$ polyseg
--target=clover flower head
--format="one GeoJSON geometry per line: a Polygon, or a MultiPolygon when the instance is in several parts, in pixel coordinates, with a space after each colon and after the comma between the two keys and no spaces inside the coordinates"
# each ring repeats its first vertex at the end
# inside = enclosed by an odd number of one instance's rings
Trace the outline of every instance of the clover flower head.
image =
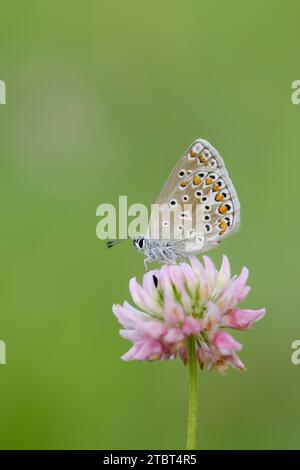
{"type": "Polygon", "coordinates": [[[191,336],[195,338],[197,359],[201,368],[216,369],[222,373],[226,373],[229,365],[239,369],[246,368],[236,353],[243,347],[226,329],[245,330],[251,328],[253,324],[264,316],[266,309],[251,310],[238,308],[238,304],[246,299],[250,289],[247,283],[249,273],[247,268],[243,268],[239,276],[231,277],[230,264],[225,255],[219,272],[210,258],[204,255],[202,264],[196,257],[189,257],[189,263],[184,262],[177,265],[164,265],[160,269],[148,272],[144,275],[142,286],[137,282],[135,278],[131,279],[129,285],[132,298],[138,309],[126,302],[122,305],[113,305],[113,312],[123,327],[120,331],[121,336],[133,343],[132,347],[121,359],[126,360],[139,360],[172,359],[178,356],[186,363],[187,359],[187,339],[191,336]]]}

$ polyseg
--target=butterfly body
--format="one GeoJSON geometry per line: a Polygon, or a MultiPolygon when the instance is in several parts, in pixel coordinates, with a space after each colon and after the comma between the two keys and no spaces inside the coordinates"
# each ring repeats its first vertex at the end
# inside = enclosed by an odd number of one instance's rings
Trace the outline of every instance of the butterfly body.
{"type": "Polygon", "coordinates": [[[148,238],[142,236],[132,241],[135,247],[139,252],[143,253],[145,257],[144,262],[146,269],[148,269],[148,264],[153,261],[157,261],[161,263],[170,264],[176,263],[179,258],[185,258],[181,252],[184,248],[184,240],[159,240],[148,238]]]}

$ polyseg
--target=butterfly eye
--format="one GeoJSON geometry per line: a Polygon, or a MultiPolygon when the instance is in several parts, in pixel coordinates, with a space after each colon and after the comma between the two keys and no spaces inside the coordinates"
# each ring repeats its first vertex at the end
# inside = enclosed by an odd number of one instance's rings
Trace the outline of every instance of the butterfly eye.
{"type": "Polygon", "coordinates": [[[210,216],[209,215],[205,215],[204,218],[204,220],[209,221],[210,220],[210,216]]]}
{"type": "Polygon", "coordinates": [[[184,175],[185,177],[185,171],[183,170],[182,169],[179,173],[179,177],[182,178],[184,175]]]}
{"type": "Polygon", "coordinates": [[[215,159],[213,158],[212,157],[209,161],[209,165],[213,167],[214,169],[217,165],[217,163],[215,159]]]}
{"type": "Polygon", "coordinates": [[[177,228],[180,232],[181,231],[183,230],[183,226],[182,225],[178,225],[177,228]]]}
{"type": "Polygon", "coordinates": [[[197,197],[201,197],[202,195],[202,191],[199,190],[195,192],[195,196],[197,197]]]}
{"type": "Polygon", "coordinates": [[[190,230],[188,234],[189,238],[193,238],[195,235],[195,231],[194,230],[190,230]]]}
{"type": "Polygon", "coordinates": [[[198,243],[202,243],[203,241],[203,239],[201,237],[197,236],[196,239],[197,244],[198,243]]]}
{"type": "Polygon", "coordinates": [[[168,221],[163,221],[163,224],[166,228],[169,224],[168,221]]]}
{"type": "Polygon", "coordinates": [[[203,202],[207,201],[207,197],[205,196],[203,197],[202,198],[202,202],[203,202]]]}
{"type": "Polygon", "coordinates": [[[187,202],[189,199],[190,198],[186,195],[184,195],[183,197],[182,195],[182,200],[183,202],[187,202]]]}
{"type": "Polygon", "coordinates": [[[176,207],[177,201],[174,199],[173,199],[170,201],[170,205],[174,207],[175,205],[176,207]]]}
{"type": "Polygon", "coordinates": [[[210,224],[206,224],[205,227],[206,232],[210,232],[211,230],[211,225],[210,224]]]}
{"type": "Polygon", "coordinates": [[[138,239],[136,243],[138,247],[138,248],[143,249],[144,249],[145,243],[145,239],[143,238],[139,238],[141,239],[138,239]]]}
{"type": "Polygon", "coordinates": [[[189,175],[193,172],[190,170],[189,170],[187,171],[187,175],[189,175]]]}
{"type": "Polygon", "coordinates": [[[205,206],[205,211],[210,211],[210,206],[208,205],[205,206]]]}

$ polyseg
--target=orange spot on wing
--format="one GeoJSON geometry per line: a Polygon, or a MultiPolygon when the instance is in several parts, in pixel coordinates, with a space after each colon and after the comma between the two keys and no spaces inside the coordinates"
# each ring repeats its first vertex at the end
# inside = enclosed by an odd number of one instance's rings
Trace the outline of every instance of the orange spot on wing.
{"type": "Polygon", "coordinates": [[[216,194],[215,199],[217,201],[223,201],[224,199],[224,197],[222,193],[220,192],[216,194]]]}
{"type": "Polygon", "coordinates": [[[226,231],[228,227],[226,222],[223,220],[219,223],[219,227],[222,231],[226,231]]]}
{"type": "Polygon", "coordinates": [[[206,183],[207,185],[211,185],[213,183],[213,179],[209,177],[206,178],[206,183]]]}
{"type": "Polygon", "coordinates": [[[212,188],[213,192],[215,192],[219,190],[220,188],[218,184],[216,183],[215,183],[212,188]]]}
{"type": "Polygon", "coordinates": [[[221,205],[219,208],[219,213],[223,214],[224,215],[228,213],[228,209],[225,205],[221,205]]]}
{"type": "Polygon", "coordinates": [[[193,184],[196,185],[200,185],[202,180],[201,179],[197,174],[196,176],[194,176],[193,180],[193,184]]]}
{"type": "Polygon", "coordinates": [[[200,154],[198,158],[201,163],[205,165],[209,164],[208,163],[208,160],[207,159],[204,155],[200,154]]]}
{"type": "Polygon", "coordinates": [[[182,188],[186,187],[188,183],[188,181],[183,181],[180,185],[182,188]]]}

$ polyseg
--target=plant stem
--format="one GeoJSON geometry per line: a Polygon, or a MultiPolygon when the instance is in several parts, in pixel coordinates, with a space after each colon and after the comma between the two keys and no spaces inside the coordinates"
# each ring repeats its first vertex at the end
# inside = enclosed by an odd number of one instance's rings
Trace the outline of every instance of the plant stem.
{"type": "Polygon", "coordinates": [[[197,415],[197,371],[196,348],[195,349],[196,343],[195,338],[191,336],[187,339],[188,361],[189,392],[188,405],[188,416],[187,439],[187,450],[196,450],[196,437],[197,415]]]}

